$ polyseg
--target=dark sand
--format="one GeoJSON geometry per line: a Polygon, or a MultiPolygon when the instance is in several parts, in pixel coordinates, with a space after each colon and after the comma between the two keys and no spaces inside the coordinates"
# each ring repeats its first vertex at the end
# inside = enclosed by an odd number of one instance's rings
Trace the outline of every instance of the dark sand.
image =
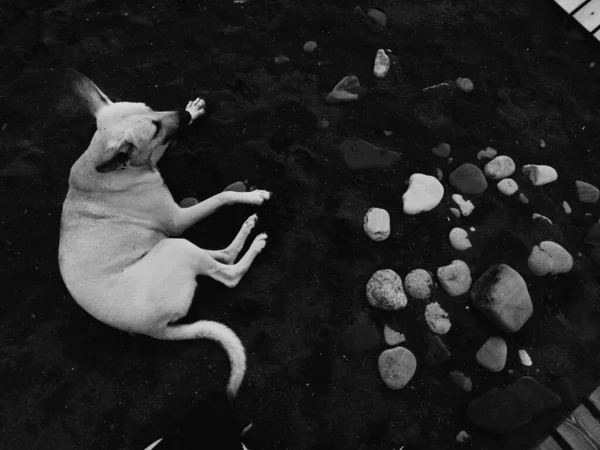
{"type": "MultiPolygon", "coordinates": [[[[0,177],[2,220],[0,330],[0,447],[8,449],[143,449],[210,389],[223,389],[230,370],[223,350],[209,341],[167,343],[114,331],[89,317],[74,303],[60,279],[57,263],[59,220],[70,166],[86,147],[95,128],[64,84],[64,69],[73,66],[97,82],[114,100],[145,101],[156,109],[174,109],[199,95],[208,100],[208,115],[162,159],[161,171],[176,200],[191,196],[204,200],[238,179],[275,192],[277,197],[258,209],[269,245],[234,291],[202,278],[189,319],[211,318],[233,327],[248,348],[248,374],[236,403],[244,420],[255,422],[246,442],[251,450],[288,449],[436,449],[454,448],[456,434],[464,429],[474,436],[471,449],[525,449],[550,429],[561,413],[548,413],[509,437],[500,437],[475,429],[464,415],[468,400],[529,373],[546,385],[558,376],[570,376],[582,397],[600,382],[598,270],[583,251],[583,235],[600,214],[597,206],[579,204],[574,187],[576,178],[598,185],[600,68],[589,69],[590,61],[600,62],[600,46],[549,0],[511,3],[495,0],[359,2],[364,10],[376,5],[388,13],[388,26],[382,34],[371,33],[353,14],[354,1],[251,1],[243,7],[227,1],[137,1],[106,4],[90,1],[51,2],[57,9],[48,10],[31,1],[0,7],[0,124],[8,124],[0,134],[0,177]],[[440,291],[435,298],[450,312],[453,328],[445,338],[453,358],[434,369],[424,364],[427,330],[422,306],[412,301],[404,312],[388,313],[369,309],[364,287],[375,269],[392,268],[403,276],[418,266],[432,271],[458,257],[468,262],[475,277],[494,263],[509,263],[529,282],[536,313],[513,337],[501,334],[462,299],[452,300],[440,291]],[[518,167],[530,163],[556,166],[560,180],[542,188],[533,187],[518,173],[515,178],[531,201],[528,206],[500,195],[493,183],[476,202],[475,214],[459,221],[449,214],[451,188],[437,210],[412,217],[402,214],[402,198],[409,175],[441,167],[446,174],[465,161],[480,165],[475,154],[489,145],[514,158],[518,167]],[[338,337],[364,310],[380,330],[389,322],[404,331],[420,365],[411,383],[401,391],[387,390],[377,372],[377,358],[385,343],[346,357],[338,346],[338,337]],[[402,161],[392,169],[350,173],[337,148],[347,138],[360,138],[402,154],[402,161]],[[544,239],[556,240],[575,256],[575,266],[569,276],[534,278],[526,268],[530,247],[544,239]],[[510,351],[507,369],[494,375],[475,364],[476,349],[492,334],[506,337],[510,351]],[[362,229],[363,215],[372,205],[388,209],[393,222],[392,236],[382,244],[368,240],[362,229]],[[367,92],[357,103],[339,106],[325,105],[323,98],[343,76],[356,74],[367,92]],[[473,250],[458,254],[448,244],[448,231],[457,224],[477,227],[473,250]],[[398,63],[383,82],[372,77],[372,65],[377,48],[390,48],[398,63]],[[422,88],[459,77],[470,77],[476,89],[469,94],[441,89],[423,94],[422,88]],[[475,389],[468,395],[454,386],[446,374],[457,368],[473,378],[475,389]],[[444,140],[452,145],[451,165],[431,154],[431,148],[444,140]],[[518,364],[517,348],[527,348],[535,364],[527,370],[518,364]],[[552,218],[554,228],[530,219],[534,211],[552,218]],[[301,50],[307,40],[316,40],[320,47],[310,55],[301,50]],[[278,66],[272,60],[281,52],[293,62],[278,66]],[[574,208],[569,217],[561,209],[564,199],[574,208]],[[318,128],[320,119],[329,120],[329,128],[318,128]]],[[[227,246],[253,208],[232,206],[193,228],[185,237],[207,249],[227,246]]]]}

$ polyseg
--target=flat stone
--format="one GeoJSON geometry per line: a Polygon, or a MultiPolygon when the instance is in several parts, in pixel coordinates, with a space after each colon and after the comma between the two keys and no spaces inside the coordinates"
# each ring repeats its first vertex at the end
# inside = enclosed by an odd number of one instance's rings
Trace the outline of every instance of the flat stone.
{"type": "Polygon", "coordinates": [[[576,187],[580,201],[584,203],[596,203],[600,197],[600,190],[594,186],[588,183],[581,181],[576,181],[576,187]]]}
{"type": "Polygon", "coordinates": [[[484,150],[479,151],[477,157],[479,160],[484,159],[492,159],[497,156],[497,151],[490,147],[488,147],[484,150]]]}
{"type": "Polygon", "coordinates": [[[382,352],[378,360],[378,366],[381,378],[388,387],[395,390],[401,389],[408,384],[415,374],[417,366],[417,362],[413,353],[409,350],[403,347],[394,347],[396,348],[386,350],[382,352]]]}
{"type": "Polygon", "coordinates": [[[400,155],[395,152],[380,148],[364,140],[346,140],[340,145],[340,149],[343,154],[344,160],[350,170],[359,170],[376,168],[385,169],[390,168],[400,160],[400,155]]]}
{"type": "Polygon", "coordinates": [[[431,296],[435,286],[431,274],[427,271],[423,269],[415,269],[406,276],[404,281],[405,291],[409,296],[415,299],[424,301],[429,299],[431,296]]]}
{"type": "Polygon", "coordinates": [[[508,352],[508,348],[506,342],[500,337],[490,337],[477,352],[476,357],[477,362],[483,367],[493,372],[499,372],[503,370],[505,366],[508,352]]]}
{"type": "Polygon", "coordinates": [[[487,430],[502,434],[509,434],[522,427],[544,411],[558,407],[561,401],[560,397],[549,389],[530,377],[523,377],[512,384],[503,388],[494,388],[477,398],[468,402],[467,415],[473,423],[487,430]]]}
{"type": "Polygon", "coordinates": [[[369,304],[374,307],[385,310],[396,310],[404,308],[407,303],[407,298],[404,292],[402,280],[397,273],[390,269],[383,269],[375,272],[368,281],[366,288],[366,294],[369,304]]]}
{"type": "Polygon", "coordinates": [[[382,11],[372,8],[374,9],[370,9],[367,13],[367,16],[369,19],[371,21],[382,27],[386,27],[387,23],[387,17],[382,11]]]}
{"type": "Polygon", "coordinates": [[[316,42],[314,41],[309,41],[305,43],[303,47],[303,50],[308,53],[312,53],[318,46],[316,42]]]}
{"type": "Polygon", "coordinates": [[[465,163],[453,171],[449,176],[449,181],[461,194],[470,194],[474,195],[483,193],[487,188],[487,182],[484,174],[478,167],[470,163],[465,163]]]}
{"type": "Polygon", "coordinates": [[[368,237],[375,241],[382,241],[388,238],[390,234],[390,218],[389,214],[386,210],[379,208],[370,208],[365,215],[364,220],[364,230],[368,237]]]}
{"type": "Polygon", "coordinates": [[[386,324],[384,328],[384,339],[387,345],[391,346],[395,346],[400,344],[406,341],[404,334],[394,330],[386,324]]]}
{"type": "Polygon", "coordinates": [[[241,181],[237,181],[237,182],[231,184],[224,189],[224,191],[245,192],[247,191],[247,187],[245,183],[241,181]]]}

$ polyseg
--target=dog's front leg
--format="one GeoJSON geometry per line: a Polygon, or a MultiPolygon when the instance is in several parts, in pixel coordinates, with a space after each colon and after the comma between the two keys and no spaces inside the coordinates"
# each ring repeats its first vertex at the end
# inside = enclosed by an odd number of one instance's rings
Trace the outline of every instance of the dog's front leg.
{"type": "Polygon", "coordinates": [[[197,204],[190,207],[184,208],[177,207],[174,219],[174,225],[171,234],[175,236],[179,235],[185,231],[195,223],[209,216],[223,206],[238,203],[260,205],[271,197],[271,193],[264,190],[256,190],[249,192],[243,192],[225,191],[215,195],[197,204]]]}

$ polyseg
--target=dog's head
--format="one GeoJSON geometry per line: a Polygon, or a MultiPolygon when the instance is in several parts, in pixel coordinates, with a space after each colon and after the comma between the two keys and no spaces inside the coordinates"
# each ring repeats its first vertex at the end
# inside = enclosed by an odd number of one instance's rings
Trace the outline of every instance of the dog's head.
{"type": "Polygon", "coordinates": [[[144,103],[122,102],[112,102],[90,79],[70,68],[67,72],[68,83],[75,94],[84,102],[91,114],[95,116],[97,124],[97,130],[86,153],[92,153],[86,156],[98,173],[110,173],[130,169],[154,169],[154,165],[169,145],[177,132],[189,123],[190,115],[183,110],[173,111],[154,111],[144,103]]]}

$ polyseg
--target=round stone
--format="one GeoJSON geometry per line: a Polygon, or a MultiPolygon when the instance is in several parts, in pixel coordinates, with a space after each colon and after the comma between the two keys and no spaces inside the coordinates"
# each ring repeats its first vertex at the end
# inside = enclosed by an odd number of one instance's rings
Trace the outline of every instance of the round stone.
{"type": "Polygon", "coordinates": [[[443,158],[447,158],[450,154],[451,150],[451,146],[446,143],[442,143],[436,147],[432,149],[432,152],[437,156],[443,158]]]}
{"type": "Polygon", "coordinates": [[[470,163],[465,163],[452,172],[449,176],[449,181],[457,190],[463,194],[474,194],[474,195],[483,193],[487,188],[487,182],[484,174],[478,167],[470,163]]]}
{"type": "Polygon", "coordinates": [[[528,260],[528,264],[531,271],[535,276],[556,275],[569,272],[573,266],[573,259],[570,253],[557,243],[550,241],[544,241],[534,247],[528,260]]]}
{"type": "Polygon", "coordinates": [[[493,372],[499,372],[504,369],[506,362],[508,351],[506,342],[500,337],[490,337],[479,350],[476,355],[477,362],[482,366],[493,372]]]}
{"type": "Polygon", "coordinates": [[[576,187],[580,201],[584,203],[596,203],[600,197],[600,190],[594,186],[588,183],[577,180],[576,183],[576,187]]]}
{"type": "Polygon", "coordinates": [[[364,230],[368,237],[375,241],[382,241],[388,238],[390,234],[390,218],[389,214],[386,210],[379,208],[370,208],[365,215],[364,220],[364,230]]]}
{"type": "Polygon", "coordinates": [[[466,93],[471,92],[474,90],[474,86],[472,81],[471,80],[467,78],[463,78],[459,77],[460,78],[457,78],[456,82],[458,89],[466,93]]]}
{"type": "Polygon", "coordinates": [[[304,44],[303,49],[305,52],[310,53],[314,51],[318,46],[316,42],[314,41],[309,41],[304,44]]]}
{"type": "Polygon", "coordinates": [[[182,208],[187,208],[195,205],[199,203],[198,202],[195,198],[189,197],[190,198],[186,198],[180,201],[179,206],[182,208]]]}
{"type": "Polygon", "coordinates": [[[494,149],[490,147],[488,147],[484,150],[480,150],[478,153],[477,157],[479,160],[484,159],[492,159],[496,157],[497,155],[497,150],[494,149]]]}
{"type": "Polygon", "coordinates": [[[513,160],[509,156],[501,155],[496,157],[485,165],[484,170],[485,175],[490,178],[494,180],[498,180],[509,177],[515,172],[516,166],[513,160]]]}
{"type": "Polygon", "coordinates": [[[449,236],[450,243],[455,250],[462,251],[472,247],[470,240],[468,239],[468,235],[467,231],[461,228],[457,227],[452,229],[449,236]]]}
{"type": "Polygon", "coordinates": [[[464,261],[458,260],[453,260],[449,265],[438,268],[437,273],[438,280],[446,292],[453,297],[462,295],[468,292],[472,283],[471,273],[468,265],[464,261]]]}
{"type": "Polygon", "coordinates": [[[451,323],[448,317],[448,315],[437,302],[427,304],[425,312],[425,318],[427,323],[429,327],[434,333],[441,334],[445,334],[449,331],[451,327],[451,323]]]}
{"type": "Polygon", "coordinates": [[[397,273],[390,269],[383,269],[375,272],[371,277],[366,286],[366,294],[369,303],[374,307],[385,310],[397,310],[405,307],[407,303],[407,298],[404,291],[401,277],[397,273]]]}
{"type": "Polygon", "coordinates": [[[431,274],[427,271],[423,269],[415,269],[408,274],[405,279],[405,290],[408,295],[418,300],[427,300],[431,297],[434,287],[434,283],[431,274]]]}
{"type": "Polygon", "coordinates": [[[504,178],[499,182],[497,186],[500,192],[507,196],[511,196],[517,192],[518,190],[518,186],[516,182],[512,179],[510,178],[504,178]]]}
{"type": "Polygon", "coordinates": [[[442,185],[435,177],[423,174],[415,173],[410,177],[408,190],[403,196],[403,209],[404,213],[412,215],[432,210],[439,204],[443,197],[444,193],[444,189],[442,185]]]}
{"type": "Polygon", "coordinates": [[[415,374],[417,366],[417,362],[413,353],[409,350],[403,347],[398,347],[386,350],[381,353],[378,360],[378,366],[381,378],[388,387],[395,390],[401,389],[408,384],[415,374]]]}
{"type": "Polygon", "coordinates": [[[383,49],[378,49],[375,59],[373,73],[378,78],[384,78],[387,74],[390,68],[390,59],[387,55],[383,49]]]}

